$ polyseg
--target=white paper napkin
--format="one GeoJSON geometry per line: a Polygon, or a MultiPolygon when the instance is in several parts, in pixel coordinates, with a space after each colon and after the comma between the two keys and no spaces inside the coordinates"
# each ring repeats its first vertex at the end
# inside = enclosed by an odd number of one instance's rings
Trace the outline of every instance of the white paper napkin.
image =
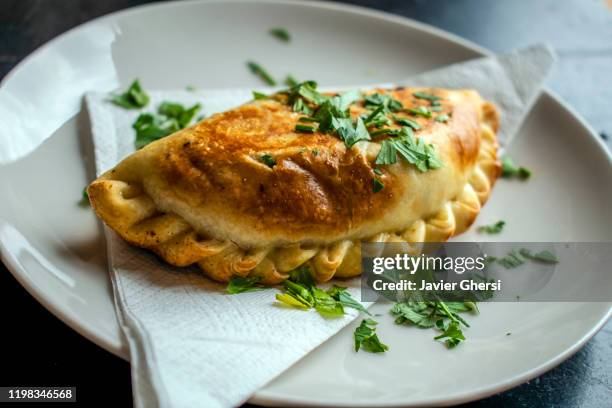
{"type": "MultiPolygon", "coordinates": [[[[274,296],[276,288],[235,295],[225,295],[223,286],[205,279],[196,268],[172,268],[162,263],[153,255],[128,245],[113,232],[107,228],[109,266],[118,318],[129,347],[132,370],[134,402],[137,407],[233,407],[245,401],[256,391],[345,326],[358,315],[354,310],[348,309],[345,318],[325,319],[312,310],[304,312],[275,305],[274,296]]],[[[501,108],[503,141],[508,142],[540,92],[542,81],[552,64],[553,56],[547,47],[538,46],[499,57],[483,58],[450,66],[400,82],[407,85],[441,86],[455,88],[475,88],[501,108]]],[[[85,96],[92,126],[97,175],[109,169],[134,150],[134,132],[131,126],[139,112],[124,110],[108,103],[106,94],[90,93],[85,96]]],[[[145,111],[153,110],[163,99],[188,104],[200,102],[206,115],[231,108],[251,99],[251,90],[197,91],[150,91],[151,103],[145,111]]],[[[358,279],[348,283],[353,294],[358,298],[358,279]]]]}

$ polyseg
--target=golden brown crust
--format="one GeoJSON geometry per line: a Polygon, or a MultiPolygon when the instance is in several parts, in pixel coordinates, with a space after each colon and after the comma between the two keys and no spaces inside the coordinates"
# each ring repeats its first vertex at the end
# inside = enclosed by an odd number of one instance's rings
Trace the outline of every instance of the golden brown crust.
{"type": "MultiPolygon", "coordinates": [[[[151,249],[171,264],[183,266],[197,262],[214,279],[226,280],[235,275],[259,274],[269,283],[284,279],[288,271],[306,262],[310,263],[319,280],[356,275],[360,266],[355,261],[359,240],[441,241],[463,231],[473,222],[499,173],[495,132],[498,126],[498,115],[494,106],[484,101],[473,91],[435,90],[441,98],[443,112],[452,115],[447,124],[417,117],[422,128],[416,135],[433,145],[444,164],[443,168],[422,173],[404,162],[380,167],[384,174],[377,177],[372,170],[383,137],[348,148],[335,136],[320,133],[306,134],[293,131],[300,116],[281,102],[272,100],[256,101],[211,117],[190,128],[154,143],[137,152],[92,183],[88,190],[94,211],[112,228],[132,244],[151,249]],[[386,187],[378,194],[372,190],[372,179],[379,177],[386,187]],[[276,165],[271,168],[259,159],[264,153],[275,157],[276,165]]],[[[416,89],[399,88],[392,90],[375,90],[380,93],[389,93],[407,108],[427,103],[412,96],[416,89]]],[[[362,106],[352,106],[351,115],[356,116],[365,111],[362,106]]]]}

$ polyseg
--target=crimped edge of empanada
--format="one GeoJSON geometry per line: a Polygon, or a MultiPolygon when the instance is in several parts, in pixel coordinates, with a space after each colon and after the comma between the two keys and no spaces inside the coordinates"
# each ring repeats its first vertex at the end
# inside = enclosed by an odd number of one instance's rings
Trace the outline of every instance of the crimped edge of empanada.
{"type": "Polygon", "coordinates": [[[290,271],[304,264],[308,264],[317,282],[326,282],[334,277],[347,278],[359,275],[361,271],[361,241],[418,243],[423,242],[443,242],[469,228],[490,196],[493,186],[500,173],[501,168],[497,155],[497,140],[498,116],[495,106],[485,102],[482,107],[480,150],[473,170],[460,194],[452,200],[446,202],[436,214],[428,218],[417,220],[406,230],[382,232],[362,240],[341,240],[326,246],[308,246],[297,244],[286,247],[265,247],[246,250],[230,241],[222,241],[199,234],[179,215],[158,212],[154,202],[138,184],[113,179],[105,175],[93,182],[87,189],[94,210],[106,224],[131,244],[151,250],[169,264],[180,267],[197,264],[210,279],[226,283],[233,276],[259,276],[263,284],[275,284],[287,279],[290,271]]]}

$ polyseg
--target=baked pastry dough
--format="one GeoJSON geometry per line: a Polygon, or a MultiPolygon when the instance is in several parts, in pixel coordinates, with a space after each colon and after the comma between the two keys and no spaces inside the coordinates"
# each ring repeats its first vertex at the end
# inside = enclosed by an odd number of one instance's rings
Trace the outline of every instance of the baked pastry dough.
{"type": "MultiPolygon", "coordinates": [[[[440,242],[464,231],[472,224],[489,195],[500,170],[497,154],[498,113],[494,106],[472,90],[420,89],[400,88],[369,91],[391,96],[408,108],[428,104],[414,97],[416,91],[430,92],[442,98],[436,104],[451,117],[444,122],[413,115],[409,118],[421,125],[415,136],[433,145],[443,167],[423,172],[402,159],[391,165],[377,166],[375,161],[385,135],[358,143],[349,148],[336,136],[320,132],[302,133],[294,131],[299,118],[304,116],[279,99],[256,100],[229,111],[214,115],[193,126],[150,144],[125,159],[114,168],[101,176],[88,187],[89,198],[96,213],[106,224],[131,244],[152,250],[168,263],[178,266],[198,264],[207,275],[216,281],[227,281],[233,276],[260,276],[263,283],[272,284],[285,280],[292,269],[308,262],[317,281],[326,281],[334,277],[350,277],[360,274],[360,242],[440,242]],[[376,193],[372,187],[374,178],[384,183],[384,188],[376,193]],[[260,159],[264,154],[275,159],[272,168],[260,159]]],[[[362,102],[350,106],[351,117],[367,112],[362,102]]]]}

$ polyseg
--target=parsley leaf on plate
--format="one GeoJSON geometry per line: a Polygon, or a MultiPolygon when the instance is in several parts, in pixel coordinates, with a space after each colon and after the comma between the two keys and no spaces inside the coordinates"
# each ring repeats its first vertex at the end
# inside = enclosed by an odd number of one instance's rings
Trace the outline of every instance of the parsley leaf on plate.
{"type": "Polygon", "coordinates": [[[555,264],[559,262],[557,256],[553,253],[547,250],[542,251],[534,253],[526,248],[523,248],[518,251],[522,256],[528,259],[539,261],[544,263],[555,264]]]}
{"type": "Polygon", "coordinates": [[[478,232],[490,234],[496,234],[501,233],[506,223],[505,221],[501,220],[494,224],[488,225],[479,226],[477,229],[478,232]]]}
{"type": "Polygon", "coordinates": [[[247,66],[252,73],[258,76],[267,84],[271,86],[275,86],[277,84],[276,82],[273,78],[261,65],[257,63],[252,61],[248,61],[247,66]]]}
{"type": "Polygon", "coordinates": [[[476,314],[479,312],[475,302],[447,302],[441,301],[407,300],[402,302],[396,302],[391,310],[391,314],[395,316],[395,324],[412,324],[424,329],[433,328],[437,328],[443,331],[441,335],[434,337],[435,340],[446,339],[445,344],[450,348],[454,347],[465,339],[460,326],[470,327],[465,319],[460,316],[459,313],[468,312],[476,314]]]}
{"type": "Polygon", "coordinates": [[[502,172],[501,176],[505,178],[513,178],[515,177],[524,180],[529,179],[532,173],[531,170],[521,166],[516,165],[511,157],[505,154],[501,159],[502,167],[502,172]]]}
{"type": "Polygon", "coordinates": [[[83,188],[81,200],[79,201],[79,205],[84,206],[90,206],[90,202],[89,197],[87,191],[87,186],[83,188]]]}
{"type": "Polygon", "coordinates": [[[116,105],[126,109],[138,109],[144,107],[148,104],[150,99],[148,95],[142,88],[138,80],[134,80],[128,89],[124,93],[117,95],[112,93],[109,100],[116,105]]]}
{"type": "MultiPolygon", "coordinates": [[[[460,342],[466,340],[461,329],[458,322],[454,321],[450,321],[448,325],[444,326],[444,324],[442,323],[436,325],[444,332],[433,339],[438,340],[445,339],[445,343],[448,348],[453,348],[457,346],[460,342]]],[[[438,322],[442,322],[442,320],[438,320],[438,322]]]]}
{"type": "Polygon", "coordinates": [[[515,250],[511,250],[506,256],[497,259],[497,263],[503,266],[504,268],[509,269],[515,268],[525,263],[525,259],[521,255],[520,253],[515,250]]]}
{"type": "Polygon", "coordinates": [[[399,302],[394,304],[393,308],[391,310],[392,315],[396,316],[395,323],[398,324],[403,324],[408,321],[422,328],[429,328],[434,327],[437,317],[436,310],[428,308],[427,302],[399,302]]]}
{"type": "Polygon", "coordinates": [[[356,353],[361,349],[374,353],[386,352],[389,348],[389,347],[380,341],[376,333],[376,328],[377,322],[371,319],[363,319],[360,325],[354,330],[354,346],[356,353]]]}
{"type": "Polygon", "coordinates": [[[291,38],[291,37],[287,29],[279,27],[277,28],[273,28],[269,30],[269,33],[276,38],[283,42],[289,42],[291,38]]]}
{"type": "Polygon", "coordinates": [[[507,269],[515,268],[525,263],[526,260],[537,261],[548,264],[555,264],[559,262],[555,254],[550,251],[546,250],[534,253],[530,249],[522,248],[519,250],[512,250],[505,256],[501,258],[494,258],[495,261],[507,269]]]}

